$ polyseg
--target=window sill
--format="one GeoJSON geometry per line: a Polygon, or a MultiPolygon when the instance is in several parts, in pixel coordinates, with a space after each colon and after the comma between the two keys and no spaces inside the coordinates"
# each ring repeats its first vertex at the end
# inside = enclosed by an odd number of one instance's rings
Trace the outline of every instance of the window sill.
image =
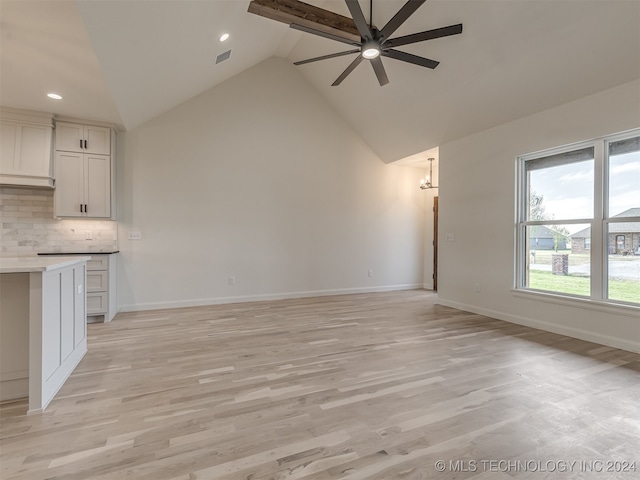
{"type": "Polygon", "coordinates": [[[624,304],[620,304],[607,301],[601,301],[585,298],[575,297],[534,290],[516,289],[512,289],[512,292],[515,297],[542,301],[567,306],[595,311],[599,311],[612,314],[630,316],[640,319],[640,306],[636,306],[624,304]]]}

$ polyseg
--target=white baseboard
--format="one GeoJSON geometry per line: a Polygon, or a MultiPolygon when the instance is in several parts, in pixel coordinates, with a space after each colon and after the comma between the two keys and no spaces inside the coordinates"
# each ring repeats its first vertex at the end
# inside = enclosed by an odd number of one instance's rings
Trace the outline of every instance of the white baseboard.
{"type": "Polygon", "coordinates": [[[586,330],[564,326],[548,322],[505,313],[489,309],[482,308],[440,298],[436,301],[437,304],[485,316],[508,322],[538,329],[583,340],[624,350],[636,353],[640,353],[640,344],[629,340],[596,333],[586,330]]]}
{"type": "Polygon", "coordinates": [[[420,289],[423,288],[423,284],[406,284],[404,285],[397,285],[373,287],[363,287],[344,289],[321,290],[297,292],[289,292],[274,294],[246,295],[242,296],[218,297],[161,302],[142,303],[131,305],[120,305],[118,312],[129,312],[200,306],[237,303],[304,298],[325,296],[370,293],[420,289]]]}
{"type": "Polygon", "coordinates": [[[433,282],[428,282],[430,283],[423,283],[422,288],[426,290],[434,290],[433,286],[433,282]]]}

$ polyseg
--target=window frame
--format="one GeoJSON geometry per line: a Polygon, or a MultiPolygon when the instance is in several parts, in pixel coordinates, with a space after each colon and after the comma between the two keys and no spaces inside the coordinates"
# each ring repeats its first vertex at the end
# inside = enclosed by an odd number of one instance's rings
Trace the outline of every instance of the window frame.
{"type": "Polygon", "coordinates": [[[608,298],[609,263],[608,244],[608,232],[610,223],[627,222],[640,222],[640,217],[626,217],[612,218],[609,214],[610,185],[609,180],[609,145],[618,141],[640,136],[640,128],[620,133],[530,153],[516,157],[515,246],[514,293],[539,294],[556,298],[561,301],[565,300],[603,304],[606,309],[610,306],[640,310],[640,303],[627,302],[608,298]],[[529,195],[526,162],[556,155],[564,154],[587,148],[594,148],[593,209],[593,218],[558,219],[550,221],[536,221],[528,220],[529,206],[529,195]],[[590,245],[588,250],[590,258],[590,294],[586,296],[532,288],[527,285],[528,256],[526,233],[527,228],[536,225],[546,226],[551,223],[556,225],[579,224],[587,224],[590,228],[590,245]]]}

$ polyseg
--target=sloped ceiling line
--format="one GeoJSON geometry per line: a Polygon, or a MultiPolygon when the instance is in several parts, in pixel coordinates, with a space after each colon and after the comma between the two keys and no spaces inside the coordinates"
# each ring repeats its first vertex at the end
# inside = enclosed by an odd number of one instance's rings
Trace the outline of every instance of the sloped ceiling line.
{"type": "MultiPolygon", "coordinates": [[[[399,36],[456,23],[465,24],[464,34],[403,47],[407,52],[442,62],[434,71],[399,62],[384,64],[391,83],[382,89],[368,68],[357,69],[338,88],[330,87],[337,72],[343,71],[353,58],[346,56],[296,67],[297,71],[316,89],[385,162],[393,162],[459,138],[640,78],[640,2],[599,2],[432,0],[428,1],[395,33],[399,36]]],[[[129,130],[238,74],[272,56],[285,56],[291,62],[335,52],[343,46],[331,41],[293,32],[285,25],[248,13],[249,0],[183,1],[38,0],[34,1],[2,0],[0,104],[115,123],[129,130]],[[53,103],[44,96],[51,87],[65,92],[64,102],[53,103]],[[24,45],[44,41],[45,56],[25,52],[24,45]],[[231,59],[213,68],[216,55],[231,48],[231,59]],[[85,52],[77,57],[69,54],[68,37],[72,32],[75,46],[85,52]],[[232,36],[222,47],[217,38],[225,31],[232,36]]],[[[374,24],[383,25],[404,5],[404,0],[374,0],[374,24]]],[[[312,4],[344,16],[350,16],[344,0],[308,1],[312,4]]],[[[366,16],[369,6],[360,1],[366,16]]]]}

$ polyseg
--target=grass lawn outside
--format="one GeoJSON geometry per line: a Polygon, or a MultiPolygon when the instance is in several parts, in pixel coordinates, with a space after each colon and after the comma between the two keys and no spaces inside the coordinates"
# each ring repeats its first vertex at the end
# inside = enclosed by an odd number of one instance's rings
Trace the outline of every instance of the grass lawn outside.
{"type": "MultiPolygon", "coordinates": [[[[529,275],[529,288],[576,295],[586,296],[590,296],[590,278],[588,277],[569,275],[554,275],[550,272],[535,270],[530,270],[529,275]]],[[[640,281],[626,280],[609,280],[609,299],[636,303],[640,302],[640,281]]]]}

